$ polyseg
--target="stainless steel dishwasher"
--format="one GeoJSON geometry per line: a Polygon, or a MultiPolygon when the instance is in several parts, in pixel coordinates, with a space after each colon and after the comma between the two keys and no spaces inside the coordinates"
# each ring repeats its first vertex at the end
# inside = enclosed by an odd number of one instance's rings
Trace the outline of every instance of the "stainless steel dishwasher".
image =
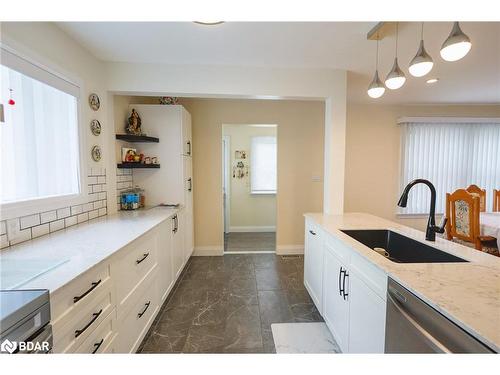
{"type": "Polygon", "coordinates": [[[491,349],[482,343],[396,282],[389,277],[387,296],[385,345],[385,353],[495,353],[491,349]]]}

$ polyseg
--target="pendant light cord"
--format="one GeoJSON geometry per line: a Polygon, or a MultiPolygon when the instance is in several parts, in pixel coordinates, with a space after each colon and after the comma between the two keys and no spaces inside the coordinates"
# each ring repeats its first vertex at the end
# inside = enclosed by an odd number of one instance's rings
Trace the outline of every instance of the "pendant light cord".
{"type": "Polygon", "coordinates": [[[400,23],[396,22],[396,43],[395,48],[396,46],[395,54],[397,59],[398,53],[398,24],[400,23]]]}
{"type": "Polygon", "coordinates": [[[422,22],[421,25],[421,40],[423,40],[424,25],[424,22],[422,22]]]}
{"type": "Polygon", "coordinates": [[[376,56],[376,71],[378,71],[378,60],[379,44],[379,39],[377,34],[377,41],[376,56]]]}

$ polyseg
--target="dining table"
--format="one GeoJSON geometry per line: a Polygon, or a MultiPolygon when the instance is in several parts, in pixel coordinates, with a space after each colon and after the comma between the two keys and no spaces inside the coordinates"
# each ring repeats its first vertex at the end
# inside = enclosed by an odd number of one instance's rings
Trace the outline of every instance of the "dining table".
{"type": "Polygon", "coordinates": [[[499,249],[500,249],[500,212],[480,212],[480,232],[482,236],[491,236],[496,238],[499,249]]]}

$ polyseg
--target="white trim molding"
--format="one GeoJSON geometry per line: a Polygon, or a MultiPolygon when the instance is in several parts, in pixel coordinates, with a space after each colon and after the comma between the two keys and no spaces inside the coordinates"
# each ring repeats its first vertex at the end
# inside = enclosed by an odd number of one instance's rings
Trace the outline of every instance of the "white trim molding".
{"type": "Polygon", "coordinates": [[[224,255],[224,251],[223,246],[195,246],[192,256],[220,256],[224,255]]]}
{"type": "Polygon", "coordinates": [[[397,124],[414,123],[483,123],[481,124],[490,123],[500,123],[500,118],[488,117],[401,117],[397,119],[397,124]]]}
{"type": "Polygon", "coordinates": [[[229,228],[229,232],[275,232],[276,230],[276,226],[230,226],[229,228]]]}
{"type": "Polygon", "coordinates": [[[276,254],[279,255],[299,255],[304,254],[304,245],[278,245],[276,249],[276,254]]]}

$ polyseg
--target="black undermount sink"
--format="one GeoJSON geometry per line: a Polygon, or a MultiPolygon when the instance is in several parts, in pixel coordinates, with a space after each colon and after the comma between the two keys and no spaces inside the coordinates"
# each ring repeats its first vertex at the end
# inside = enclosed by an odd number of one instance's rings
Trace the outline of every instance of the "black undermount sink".
{"type": "Polygon", "coordinates": [[[434,263],[457,262],[469,262],[463,259],[437,249],[392,231],[388,230],[340,230],[344,233],[353,238],[357,241],[365,245],[394,262],[401,263],[434,263]]]}

